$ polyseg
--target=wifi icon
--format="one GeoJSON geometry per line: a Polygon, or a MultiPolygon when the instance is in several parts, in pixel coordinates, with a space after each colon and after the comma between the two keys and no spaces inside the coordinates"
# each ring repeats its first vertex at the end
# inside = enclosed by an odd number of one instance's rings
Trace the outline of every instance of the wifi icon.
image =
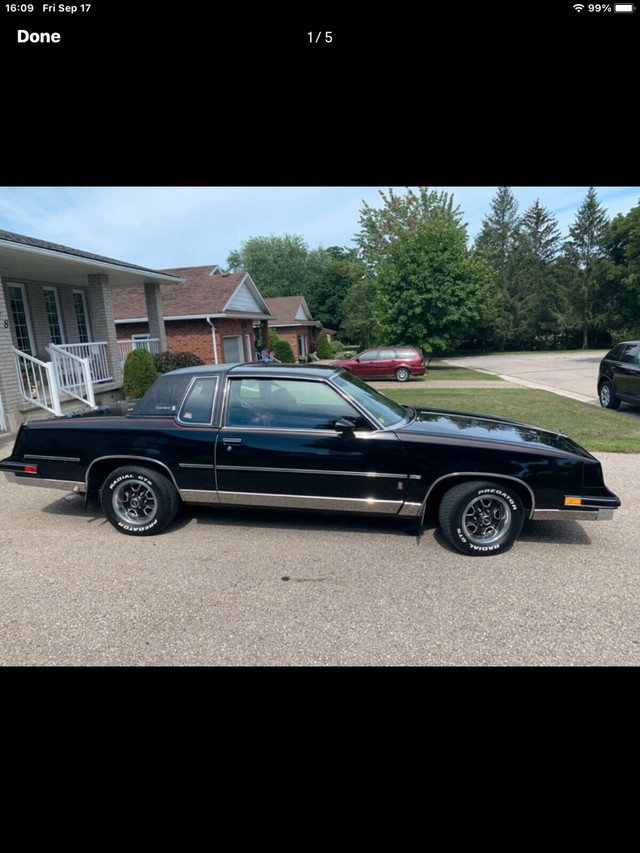
{"type": "Polygon", "coordinates": [[[576,4],[572,7],[578,12],[580,12],[584,9],[584,5],[582,4],[576,4]]]}

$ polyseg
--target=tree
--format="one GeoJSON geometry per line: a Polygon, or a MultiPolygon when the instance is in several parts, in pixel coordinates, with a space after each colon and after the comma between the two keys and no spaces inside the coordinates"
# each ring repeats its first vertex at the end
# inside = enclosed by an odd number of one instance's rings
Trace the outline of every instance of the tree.
{"type": "Polygon", "coordinates": [[[640,337],[640,206],[636,206],[625,215],[619,214],[610,223],[606,233],[605,246],[607,257],[605,264],[607,274],[601,289],[601,299],[605,325],[611,337],[611,342],[640,337]]]}
{"type": "Polygon", "coordinates": [[[311,251],[309,259],[313,274],[308,283],[308,289],[304,295],[313,317],[321,322],[326,328],[338,330],[343,320],[343,302],[351,286],[362,279],[365,268],[355,249],[337,247],[311,251]]]}
{"type": "Polygon", "coordinates": [[[387,248],[385,257],[379,264],[378,278],[384,329],[388,342],[420,346],[425,352],[434,353],[454,349],[465,339],[478,336],[478,329],[483,329],[493,321],[496,309],[494,275],[485,260],[474,258],[467,249],[465,231],[450,218],[437,215],[412,230],[396,235],[387,248]]]}
{"type": "Polygon", "coordinates": [[[563,329],[563,320],[566,308],[566,301],[555,271],[554,262],[559,250],[561,238],[557,220],[536,200],[519,221],[517,262],[515,266],[521,307],[522,305],[520,332],[526,336],[528,345],[538,346],[541,339],[552,335],[555,344],[559,332],[563,329]]]}
{"type": "Polygon", "coordinates": [[[350,287],[341,304],[341,313],[343,318],[340,327],[340,336],[345,342],[357,344],[362,349],[371,347],[382,342],[382,330],[380,321],[379,300],[379,290],[377,281],[370,276],[357,282],[350,287]]]}
{"type": "Polygon", "coordinates": [[[374,270],[379,262],[386,257],[395,239],[409,232],[415,231],[424,223],[438,217],[460,228],[466,236],[466,225],[461,222],[462,214],[458,206],[454,206],[454,196],[443,191],[439,192],[425,187],[419,187],[417,193],[408,187],[405,196],[397,196],[391,188],[386,196],[384,192],[378,191],[384,206],[376,209],[364,202],[360,215],[361,230],[355,237],[362,258],[367,267],[374,270]]]}
{"type": "Polygon", "coordinates": [[[521,334],[521,317],[520,280],[518,274],[519,220],[518,213],[518,204],[510,187],[499,187],[491,203],[491,213],[482,220],[482,228],[474,243],[474,255],[488,262],[495,274],[496,287],[499,295],[500,307],[496,320],[495,331],[498,345],[501,349],[519,338],[521,334]]]}
{"type": "Polygon", "coordinates": [[[582,330],[582,349],[588,348],[590,337],[603,329],[603,316],[597,312],[598,299],[606,272],[606,265],[602,263],[606,253],[605,243],[608,225],[608,219],[604,210],[600,204],[594,187],[590,187],[583,203],[578,210],[573,225],[569,228],[570,239],[564,244],[564,254],[573,267],[574,274],[568,282],[570,300],[575,319],[570,321],[571,325],[582,330]]]}
{"type": "Polygon", "coordinates": [[[309,289],[310,274],[309,249],[302,236],[286,234],[282,237],[275,236],[251,238],[241,244],[241,249],[233,251],[227,256],[227,265],[231,271],[246,270],[251,275],[261,293],[265,298],[305,294],[309,289]]]}

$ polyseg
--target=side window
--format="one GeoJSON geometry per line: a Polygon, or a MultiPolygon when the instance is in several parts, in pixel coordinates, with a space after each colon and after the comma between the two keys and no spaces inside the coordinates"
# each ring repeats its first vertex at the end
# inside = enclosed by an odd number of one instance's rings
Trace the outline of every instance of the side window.
{"type": "Polygon", "coordinates": [[[380,359],[393,359],[397,356],[395,350],[389,350],[380,350],[379,355],[380,359]]]}
{"type": "Polygon", "coordinates": [[[363,352],[359,357],[359,361],[368,361],[375,360],[379,358],[379,353],[376,349],[371,351],[363,352]]]}
{"type": "Polygon", "coordinates": [[[202,377],[195,380],[190,388],[180,409],[178,419],[186,424],[210,425],[212,420],[213,403],[218,379],[214,377],[202,377]]]}
{"type": "Polygon", "coordinates": [[[621,355],[624,349],[623,345],[619,344],[611,350],[608,356],[609,360],[616,361],[620,360],[621,355]]]}
{"type": "Polygon", "coordinates": [[[371,425],[354,407],[332,388],[322,382],[290,379],[231,379],[227,413],[227,425],[233,427],[245,427],[306,430],[335,430],[335,421],[345,418],[351,420],[357,430],[371,430],[371,425]]]}
{"type": "Polygon", "coordinates": [[[638,363],[638,355],[639,347],[636,343],[636,345],[631,345],[626,347],[620,359],[624,363],[630,364],[634,364],[634,365],[638,363]]]}

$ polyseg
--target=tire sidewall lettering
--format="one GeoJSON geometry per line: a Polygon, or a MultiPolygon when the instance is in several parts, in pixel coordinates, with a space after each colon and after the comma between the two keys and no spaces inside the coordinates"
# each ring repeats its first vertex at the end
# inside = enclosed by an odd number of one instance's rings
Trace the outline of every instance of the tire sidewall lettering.
{"type": "Polygon", "coordinates": [[[513,512],[518,512],[518,507],[516,503],[509,493],[495,488],[485,488],[477,491],[479,496],[486,494],[494,494],[506,500],[509,504],[513,512]]]}
{"type": "Polygon", "coordinates": [[[124,474],[116,478],[109,483],[109,487],[110,491],[113,491],[119,483],[128,480],[137,480],[144,483],[153,489],[153,483],[149,479],[145,477],[140,475],[128,474],[124,474]]]}

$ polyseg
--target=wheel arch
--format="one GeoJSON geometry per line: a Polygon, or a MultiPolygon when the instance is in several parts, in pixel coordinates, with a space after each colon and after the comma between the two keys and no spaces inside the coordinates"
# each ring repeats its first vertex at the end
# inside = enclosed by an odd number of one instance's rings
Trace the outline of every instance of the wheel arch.
{"type": "Polygon", "coordinates": [[[535,496],[530,486],[520,479],[507,475],[490,472],[472,471],[474,472],[457,472],[444,475],[433,482],[429,488],[423,502],[420,515],[423,521],[427,517],[436,517],[440,503],[445,493],[451,488],[466,482],[483,481],[498,482],[508,484],[516,491],[523,505],[526,518],[531,518],[535,509],[535,496]]]}
{"type": "Polygon", "coordinates": [[[87,495],[97,494],[103,483],[110,473],[120,467],[130,464],[146,467],[164,475],[168,478],[179,494],[179,488],[170,469],[165,463],[146,457],[131,455],[102,456],[92,461],[87,471],[85,480],[87,495]]]}

